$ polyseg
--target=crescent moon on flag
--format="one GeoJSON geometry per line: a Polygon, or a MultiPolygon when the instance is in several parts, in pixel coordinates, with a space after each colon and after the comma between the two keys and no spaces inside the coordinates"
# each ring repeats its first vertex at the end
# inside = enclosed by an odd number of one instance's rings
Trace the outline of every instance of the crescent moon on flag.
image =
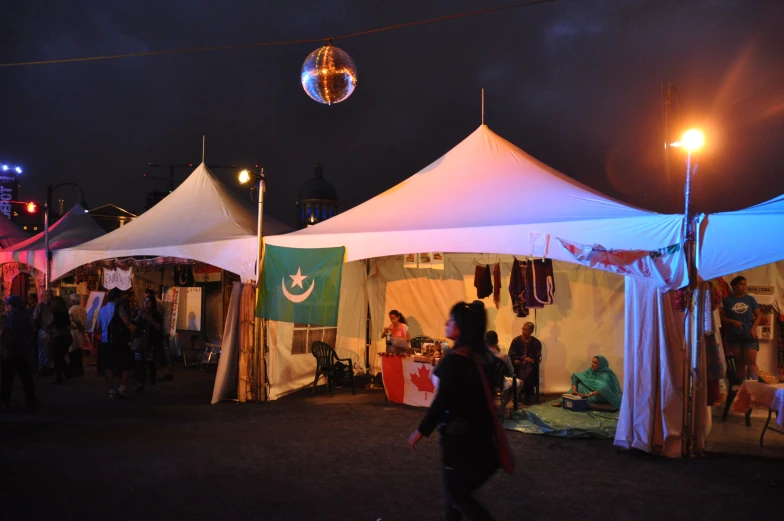
{"type": "Polygon", "coordinates": [[[284,295],[288,300],[294,303],[300,303],[304,301],[309,297],[313,290],[315,285],[315,280],[313,280],[310,287],[303,293],[299,295],[295,295],[291,293],[286,289],[285,284],[285,278],[283,278],[281,287],[284,295]]]}

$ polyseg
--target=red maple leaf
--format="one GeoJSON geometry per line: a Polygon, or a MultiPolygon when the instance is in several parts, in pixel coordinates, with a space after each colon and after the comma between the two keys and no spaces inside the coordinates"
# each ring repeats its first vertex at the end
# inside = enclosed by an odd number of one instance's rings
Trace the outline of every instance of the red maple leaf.
{"type": "Polygon", "coordinates": [[[410,375],[412,383],[416,386],[419,391],[425,392],[425,399],[427,399],[427,392],[434,393],[435,391],[435,387],[430,377],[430,370],[424,365],[420,365],[416,373],[411,373],[410,375]]]}

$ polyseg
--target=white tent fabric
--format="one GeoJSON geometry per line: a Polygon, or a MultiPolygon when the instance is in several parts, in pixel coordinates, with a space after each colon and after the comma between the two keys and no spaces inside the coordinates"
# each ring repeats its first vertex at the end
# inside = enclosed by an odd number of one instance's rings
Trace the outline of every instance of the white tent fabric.
{"type": "Polygon", "coordinates": [[[500,263],[502,281],[499,308],[494,305],[492,295],[483,299],[488,315],[487,329],[498,332],[500,349],[506,353],[513,338],[521,334],[522,324],[532,322],[535,326],[534,334],[543,344],[543,359],[540,368],[540,390],[549,393],[566,392],[571,386],[571,374],[587,369],[594,355],[604,355],[622,382],[623,378],[624,328],[624,277],[565,262],[554,261],[553,268],[555,286],[554,303],[541,309],[532,309],[527,317],[516,317],[509,294],[508,285],[513,260],[512,256],[447,254],[445,258],[445,270],[404,268],[401,256],[372,259],[366,287],[371,315],[371,338],[370,363],[374,373],[381,370],[379,353],[387,349],[381,333],[389,322],[388,313],[395,308],[406,318],[412,337],[421,335],[444,339],[446,321],[452,306],[459,301],[472,301],[477,299],[474,277],[476,266],[500,263]]]}
{"type": "Polygon", "coordinates": [[[17,226],[4,215],[0,215],[0,248],[7,248],[15,244],[23,241],[31,237],[17,226]]]}
{"type": "Polygon", "coordinates": [[[634,448],[671,457],[681,456],[684,399],[683,386],[684,367],[683,344],[683,316],[676,314],[672,300],[673,292],[663,293],[651,282],[627,277],[625,288],[626,299],[625,316],[625,351],[623,389],[624,393],[614,445],[626,449],[634,448]]]}
{"type": "MultiPolygon", "coordinates": [[[[102,259],[132,256],[169,256],[198,260],[238,274],[245,280],[255,278],[257,215],[254,210],[234,196],[202,162],[180,186],[163,200],[131,222],[98,239],[55,253],[52,264],[53,278],[58,277],[79,266],[102,259]]],[[[264,234],[286,233],[291,228],[265,215],[262,226],[264,234]]]]}
{"type": "Polygon", "coordinates": [[[784,241],[780,240],[778,233],[784,228],[784,194],[768,201],[739,211],[711,214],[704,218],[700,226],[701,230],[697,262],[699,274],[706,280],[770,263],[784,260],[784,241]]]}
{"type": "MultiPolygon", "coordinates": [[[[99,225],[94,220],[81,205],[76,204],[57,221],[49,227],[49,248],[56,255],[62,249],[72,247],[97,238],[105,234],[105,230],[99,225]]],[[[0,252],[0,264],[11,262],[20,262],[31,266],[45,273],[46,268],[46,257],[44,231],[34,236],[13,245],[0,252]]],[[[61,275],[55,275],[53,270],[52,281],[61,275]]]]}
{"type": "Polygon", "coordinates": [[[240,311],[242,287],[241,283],[235,282],[233,286],[222,339],[221,349],[212,396],[211,404],[215,404],[225,399],[233,399],[237,397],[238,381],[238,372],[240,345],[240,311]]]}
{"type": "Polygon", "coordinates": [[[654,250],[682,242],[682,218],[677,215],[661,215],[632,207],[603,195],[571,179],[533,158],[483,125],[441,158],[396,186],[360,205],[319,224],[290,234],[268,237],[265,243],[284,247],[315,248],[346,246],[346,261],[400,254],[432,251],[453,252],[484,252],[525,255],[545,255],[551,259],[575,262],[573,257],[555,238],[585,245],[600,244],[607,249],[654,250]]]}

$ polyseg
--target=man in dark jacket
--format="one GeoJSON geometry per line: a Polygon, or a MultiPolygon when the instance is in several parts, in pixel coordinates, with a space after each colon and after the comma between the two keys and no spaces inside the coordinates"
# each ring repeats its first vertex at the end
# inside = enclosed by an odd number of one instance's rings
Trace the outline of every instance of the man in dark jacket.
{"type": "Polygon", "coordinates": [[[36,338],[31,322],[20,297],[16,296],[8,296],[5,302],[6,318],[0,339],[0,358],[2,381],[0,388],[0,407],[5,408],[9,406],[14,377],[19,375],[23,388],[27,407],[33,410],[36,406],[36,401],[33,380],[33,368],[31,362],[34,357],[36,338]]]}

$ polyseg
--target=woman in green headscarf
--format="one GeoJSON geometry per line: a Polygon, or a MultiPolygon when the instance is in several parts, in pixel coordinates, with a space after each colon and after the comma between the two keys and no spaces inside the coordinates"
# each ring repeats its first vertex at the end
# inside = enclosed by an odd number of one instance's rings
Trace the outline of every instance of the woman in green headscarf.
{"type": "Polygon", "coordinates": [[[596,404],[608,404],[615,409],[620,409],[622,394],[621,387],[617,377],[609,367],[609,363],[605,357],[601,356],[595,356],[592,361],[590,368],[581,373],[576,373],[571,376],[572,386],[571,390],[573,394],[577,394],[588,398],[589,405],[596,404]]]}

